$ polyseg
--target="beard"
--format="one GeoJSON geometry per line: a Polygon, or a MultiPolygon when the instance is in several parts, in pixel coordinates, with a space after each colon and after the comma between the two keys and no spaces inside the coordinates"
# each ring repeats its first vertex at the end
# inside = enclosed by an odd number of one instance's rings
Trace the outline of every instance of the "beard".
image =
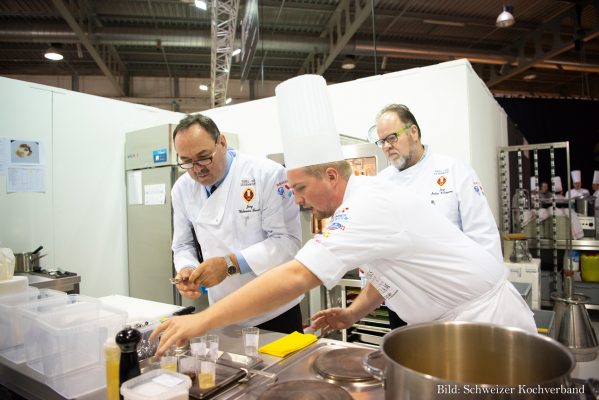
{"type": "Polygon", "coordinates": [[[399,155],[399,158],[388,160],[392,165],[400,171],[408,168],[412,166],[417,162],[416,158],[418,146],[418,143],[415,141],[410,141],[408,155],[399,155]]]}

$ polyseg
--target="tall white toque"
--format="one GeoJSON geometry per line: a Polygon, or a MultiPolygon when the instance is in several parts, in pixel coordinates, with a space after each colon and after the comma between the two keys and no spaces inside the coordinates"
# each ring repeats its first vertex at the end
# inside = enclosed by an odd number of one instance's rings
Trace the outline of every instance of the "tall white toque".
{"type": "Polygon", "coordinates": [[[573,170],[572,172],[571,170],[571,175],[573,182],[581,182],[581,171],[579,170],[573,170]]]}
{"type": "Polygon", "coordinates": [[[343,160],[340,138],[336,130],[334,118],[325,79],[319,75],[301,75],[280,83],[275,89],[286,169],[292,169],[343,160]]]}
{"type": "Polygon", "coordinates": [[[563,190],[561,179],[561,178],[562,177],[556,176],[552,178],[553,183],[555,187],[555,192],[559,192],[563,190]]]}
{"type": "Polygon", "coordinates": [[[599,184],[599,170],[595,170],[594,173],[593,177],[592,184],[599,184]]]}
{"type": "Polygon", "coordinates": [[[537,179],[535,176],[531,176],[530,179],[530,185],[531,191],[537,191],[538,189],[538,184],[537,179]]]}

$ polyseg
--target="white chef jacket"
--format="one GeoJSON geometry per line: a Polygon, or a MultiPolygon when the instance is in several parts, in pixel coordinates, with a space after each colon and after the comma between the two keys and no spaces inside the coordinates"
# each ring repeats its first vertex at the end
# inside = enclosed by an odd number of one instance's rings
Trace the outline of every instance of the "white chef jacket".
{"type": "MultiPolygon", "coordinates": [[[[214,303],[270,269],[292,259],[301,244],[301,231],[298,207],[287,184],[286,172],[282,166],[270,160],[252,157],[237,153],[226,177],[217,190],[208,197],[204,186],[192,179],[187,173],[178,178],[172,190],[173,219],[174,229],[172,246],[176,271],[188,266],[195,267],[198,263],[191,230],[193,224],[204,259],[219,257],[232,253],[240,252],[253,272],[226,277],[220,284],[207,289],[210,304],[214,303]]],[[[241,325],[254,326],[274,318],[299,303],[302,296],[269,313],[242,322],[241,325]]]]}
{"type": "Polygon", "coordinates": [[[380,172],[377,176],[388,181],[392,182],[405,189],[407,193],[411,193],[430,198],[430,203],[468,236],[496,257],[499,261],[503,262],[503,257],[499,232],[493,215],[488,204],[482,185],[474,170],[459,160],[430,152],[426,145],[423,159],[413,166],[400,171],[392,165],[380,172]]]}
{"type": "Polygon", "coordinates": [[[579,189],[572,188],[572,189],[566,192],[565,197],[568,198],[568,194],[570,194],[570,198],[575,198],[589,196],[590,194],[590,192],[586,189],[583,188],[579,189]]]}
{"type": "Polygon", "coordinates": [[[456,320],[491,323],[522,328],[537,333],[532,313],[513,285],[506,280],[509,270],[492,255],[464,234],[423,198],[419,198],[411,192],[376,178],[351,176],[342,203],[335,212],[327,229],[306,244],[295,257],[322,281],[329,289],[336,285],[345,273],[359,266],[365,266],[368,280],[376,287],[389,307],[409,324],[424,322],[456,320]]]}

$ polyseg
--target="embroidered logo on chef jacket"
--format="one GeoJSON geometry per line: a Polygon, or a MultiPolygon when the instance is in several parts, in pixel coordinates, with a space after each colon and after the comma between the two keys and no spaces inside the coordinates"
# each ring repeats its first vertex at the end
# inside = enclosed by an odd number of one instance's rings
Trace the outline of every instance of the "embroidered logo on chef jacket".
{"type": "Polygon", "coordinates": [[[345,230],[345,226],[337,222],[334,222],[330,224],[327,229],[330,231],[331,230],[335,230],[339,229],[341,230],[345,230]]]}
{"type": "Polygon", "coordinates": [[[288,181],[286,180],[284,181],[278,182],[276,185],[276,190],[279,195],[283,198],[291,198],[293,194],[291,188],[287,185],[288,181]]]}
{"type": "Polygon", "coordinates": [[[436,180],[438,181],[436,181],[439,186],[443,186],[447,181],[448,180],[444,177],[446,176],[441,176],[436,180]]]}
{"type": "Polygon", "coordinates": [[[242,193],[243,198],[246,203],[249,204],[253,201],[254,197],[254,188],[252,187],[244,187],[242,193]]]}
{"type": "Polygon", "coordinates": [[[473,188],[476,193],[481,196],[485,196],[485,194],[483,190],[482,184],[479,182],[475,182],[477,181],[473,182],[473,188]]]}

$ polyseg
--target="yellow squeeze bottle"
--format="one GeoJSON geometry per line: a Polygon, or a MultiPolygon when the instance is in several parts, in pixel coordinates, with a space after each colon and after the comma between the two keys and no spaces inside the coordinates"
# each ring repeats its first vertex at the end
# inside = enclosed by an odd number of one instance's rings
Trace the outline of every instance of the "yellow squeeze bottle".
{"type": "Polygon", "coordinates": [[[119,373],[120,353],[120,349],[116,343],[114,338],[108,338],[104,344],[104,348],[106,367],[106,400],[119,400],[119,373]]]}

